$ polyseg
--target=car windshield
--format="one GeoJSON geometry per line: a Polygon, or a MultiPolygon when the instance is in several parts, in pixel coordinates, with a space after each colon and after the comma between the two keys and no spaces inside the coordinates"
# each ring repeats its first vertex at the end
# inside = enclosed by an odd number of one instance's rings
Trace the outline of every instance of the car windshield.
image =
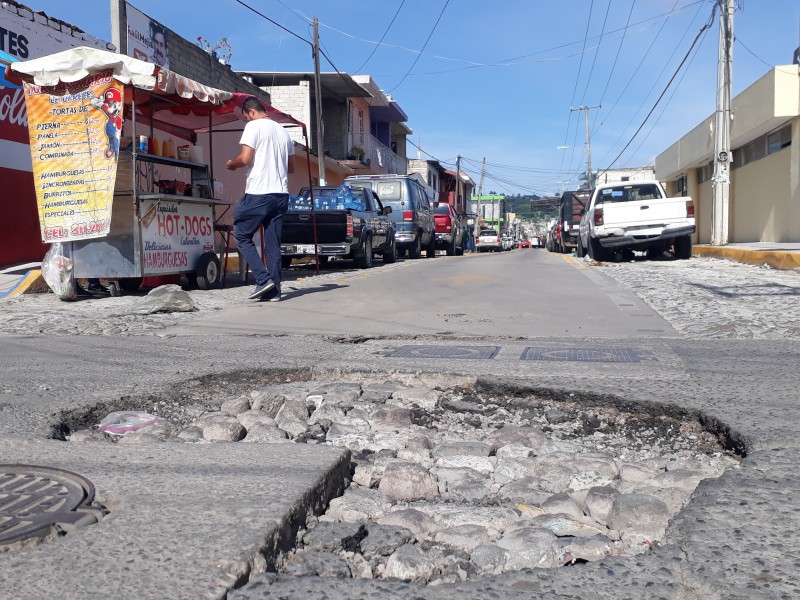
{"type": "Polygon", "coordinates": [[[653,184],[632,184],[601,189],[599,202],[603,203],[612,202],[622,202],[657,199],[662,197],[661,193],[657,185],[653,184]]]}
{"type": "Polygon", "coordinates": [[[480,231],[480,235],[483,236],[497,236],[497,232],[493,230],[489,229],[485,229],[480,231]]]}

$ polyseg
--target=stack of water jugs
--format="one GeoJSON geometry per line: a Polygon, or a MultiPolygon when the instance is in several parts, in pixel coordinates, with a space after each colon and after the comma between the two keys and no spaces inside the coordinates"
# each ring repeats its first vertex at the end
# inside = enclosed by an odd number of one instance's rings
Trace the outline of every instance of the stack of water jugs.
{"type": "MultiPolygon", "coordinates": [[[[319,194],[314,196],[314,209],[323,211],[328,210],[342,210],[346,209],[357,210],[366,210],[362,193],[360,190],[355,194],[350,186],[342,184],[331,194],[325,195],[319,194]]],[[[310,199],[306,196],[299,197],[291,195],[289,199],[289,210],[311,210],[311,206],[310,199]]]]}

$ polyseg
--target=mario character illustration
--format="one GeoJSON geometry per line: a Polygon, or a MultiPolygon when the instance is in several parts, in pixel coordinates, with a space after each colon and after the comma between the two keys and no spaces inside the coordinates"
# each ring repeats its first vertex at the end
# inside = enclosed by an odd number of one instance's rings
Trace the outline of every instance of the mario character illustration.
{"type": "Polygon", "coordinates": [[[114,88],[108,88],[104,93],[102,98],[94,98],[90,101],[91,105],[104,113],[108,120],[105,129],[106,134],[108,138],[108,147],[105,153],[106,158],[111,158],[118,159],[121,135],[123,124],[122,112],[123,106],[123,100],[121,90],[114,88]]]}

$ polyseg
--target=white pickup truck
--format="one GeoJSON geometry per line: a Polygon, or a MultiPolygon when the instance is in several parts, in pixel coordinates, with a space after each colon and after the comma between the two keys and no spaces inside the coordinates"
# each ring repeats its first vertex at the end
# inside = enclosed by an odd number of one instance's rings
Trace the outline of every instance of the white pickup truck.
{"type": "Polygon", "coordinates": [[[608,183],[596,187],[581,219],[577,255],[582,258],[587,252],[592,259],[599,261],[608,259],[610,254],[615,251],[629,250],[662,252],[670,248],[678,259],[689,259],[692,252],[692,235],[695,231],[694,201],[688,197],[668,197],[660,183],[655,180],[641,181],[608,183]]]}

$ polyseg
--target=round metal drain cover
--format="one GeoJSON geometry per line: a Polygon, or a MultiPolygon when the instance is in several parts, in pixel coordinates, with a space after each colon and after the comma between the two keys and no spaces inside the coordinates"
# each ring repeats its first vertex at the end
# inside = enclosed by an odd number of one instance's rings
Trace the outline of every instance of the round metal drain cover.
{"type": "Polygon", "coordinates": [[[0,552],[18,546],[38,542],[67,533],[79,527],[96,523],[104,516],[105,510],[93,504],[95,490],[92,483],[80,475],[67,471],[49,467],[25,465],[0,465],[0,552]]]}

